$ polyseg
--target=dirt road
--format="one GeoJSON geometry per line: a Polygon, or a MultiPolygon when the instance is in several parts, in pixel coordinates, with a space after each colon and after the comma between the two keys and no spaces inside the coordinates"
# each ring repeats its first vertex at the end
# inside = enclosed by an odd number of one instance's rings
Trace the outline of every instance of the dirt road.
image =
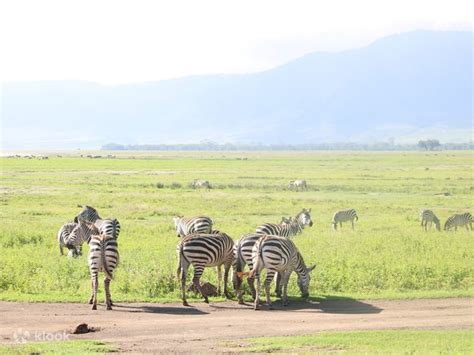
{"type": "Polygon", "coordinates": [[[235,302],[210,303],[212,304],[195,303],[190,307],[184,307],[179,304],[165,304],[143,303],[117,304],[112,311],[106,311],[102,304],[97,311],[91,311],[89,304],[60,304],[0,302],[0,343],[15,343],[14,332],[20,330],[34,332],[60,333],[64,330],[68,331],[78,324],[83,322],[100,329],[96,332],[80,335],[71,335],[69,339],[98,339],[116,344],[121,351],[148,352],[196,352],[225,351],[228,341],[238,344],[241,339],[258,336],[273,335],[290,335],[305,334],[331,330],[416,329],[474,329],[473,298],[454,298],[450,299],[386,301],[348,301],[292,302],[290,307],[283,307],[276,303],[274,310],[266,310],[254,311],[250,305],[239,305],[235,302]]]}

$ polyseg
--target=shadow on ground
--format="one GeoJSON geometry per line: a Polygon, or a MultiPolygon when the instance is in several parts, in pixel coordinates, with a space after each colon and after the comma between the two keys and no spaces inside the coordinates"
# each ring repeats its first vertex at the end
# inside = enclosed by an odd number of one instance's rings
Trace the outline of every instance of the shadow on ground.
{"type": "Polygon", "coordinates": [[[165,314],[188,315],[204,315],[209,313],[193,307],[177,306],[168,306],[160,305],[154,306],[151,304],[149,305],[138,306],[124,305],[115,305],[114,307],[117,311],[133,313],[148,313],[165,314]]]}

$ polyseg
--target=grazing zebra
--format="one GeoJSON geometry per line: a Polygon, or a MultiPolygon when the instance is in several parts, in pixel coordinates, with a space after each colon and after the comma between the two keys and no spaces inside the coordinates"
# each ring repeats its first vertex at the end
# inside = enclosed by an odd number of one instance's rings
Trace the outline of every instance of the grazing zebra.
{"type": "Polygon", "coordinates": [[[92,284],[92,294],[88,304],[92,304],[92,310],[97,310],[98,273],[102,271],[105,275],[104,283],[107,311],[112,309],[112,302],[110,292],[110,282],[113,277],[113,270],[117,267],[119,260],[119,256],[117,239],[114,234],[108,234],[91,224],[88,225],[92,230],[89,246],[88,261],[92,284]]]}
{"type": "MultiPolygon", "coordinates": [[[[244,271],[246,265],[248,265],[251,271],[253,267],[252,256],[252,250],[255,243],[264,235],[260,234],[252,233],[254,234],[247,234],[242,236],[236,244],[235,242],[234,251],[234,262],[233,269],[234,267],[233,280],[233,286],[236,292],[239,304],[244,304],[243,297],[243,293],[241,289],[242,283],[242,279],[239,275],[244,271]]],[[[256,296],[256,292],[254,284],[254,278],[249,276],[247,280],[254,300],[256,296]]]]}
{"type": "Polygon", "coordinates": [[[302,232],[303,228],[307,225],[311,227],[313,224],[310,213],[312,208],[308,209],[304,208],[300,213],[298,213],[294,219],[289,219],[283,218],[281,224],[266,223],[256,228],[256,233],[261,234],[276,235],[289,237],[298,234],[302,232]]]}
{"type": "Polygon", "coordinates": [[[217,234],[204,234],[196,233],[187,236],[181,239],[177,246],[178,258],[179,259],[177,273],[178,279],[181,278],[181,288],[183,305],[188,306],[186,298],[186,279],[189,266],[193,264],[194,270],[193,283],[195,287],[201,294],[204,298],[205,302],[209,303],[207,295],[203,294],[201,288],[200,279],[205,267],[209,267],[218,266],[218,292],[220,291],[221,277],[221,271],[220,267],[224,264],[224,292],[226,297],[230,298],[227,287],[228,276],[229,270],[232,265],[234,257],[233,253],[234,243],[232,239],[225,233],[217,234]]]}
{"type": "Polygon", "coordinates": [[[345,222],[350,221],[352,225],[352,229],[354,229],[354,220],[358,221],[358,217],[356,211],[353,209],[349,209],[345,210],[341,210],[336,212],[333,217],[332,223],[334,230],[337,230],[337,225],[338,223],[342,229],[342,222],[345,222]]]}
{"type": "Polygon", "coordinates": [[[293,180],[295,181],[290,181],[288,185],[288,189],[295,189],[296,191],[303,190],[307,190],[307,185],[306,180],[293,180]]]}
{"type": "Polygon", "coordinates": [[[71,222],[63,225],[59,230],[57,234],[57,238],[59,246],[60,251],[60,255],[64,255],[63,250],[63,249],[66,245],[66,240],[77,225],[77,223],[73,223],[71,222]]]}
{"type": "Polygon", "coordinates": [[[257,310],[259,305],[259,295],[261,287],[260,280],[260,273],[265,267],[267,272],[265,283],[266,303],[271,309],[270,292],[270,284],[273,279],[276,272],[281,274],[283,289],[283,296],[282,300],[284,305],[288,305],[288,297],[287,293],[288,283],[291,274],[294,270],[298,275],[298,284],[303,298],[309,297],[310,272],[314,269],[316,265],[308,268],[305,263],[301,255],[293,242],[287,238],[276,236],[270,236],[266,235],[259,239],[255,244],[252,251],[253,269],[249,272],[249,277],[255,277],[257,281],[256,296],[254,302],[254,309],[257,310]]]}
{"type": "Polygon", "coordinates": [[[213,222],[211,218],[204,216],[186,218],[182,216],[177,216],[173,218],[173,220],[175,225],[176,231],[178,237],[183,237],[190,234],[195,233],[210,233],[212,229],[213,222]]]}
{"type": "Polygon", "coordinates": [[[460,227],[465,226],[467,230],[471,230],[474,228],[472,227],[473,219],[471,213],[467,212],[466,213],[460,214],[455,214],[451,216],[447,219],[445,223],[444,228],[445,231],[449,230],[454,227],[455,231],[457,231],[457,227],[460,227]]]}
{"type": "Polygon", "coordinates": [[[74,218],[74,222],[77,223],[79,219],[86,220],[84,221],[94,222],[99,219],[101,219],[101,218],[98,213],[97,210],[92,207],[85,205],[79,205],[77,206],[82,208],[82,211],[74,218]]]}
{"type": "Polygon", "coordinates": [[[435,215],[433,211],[425,209],[424,211],[423,209],[420,215],[421,221],[421,226],[424,227],[424,230],[427,231],[427,226],[429,222],[430,225],[430,229],[433,223],[434,223],[436,227],[437,230],[440,231],[440,222],[439,218],[435,215]]]}
{"type": "Polygon", "coordinates": [[[196,179],[191,182],[190,186],[195,189],[198,188],[202,188],[211,189],[211,185],[210,185],[209,181],[205,180],[196,179]]]}

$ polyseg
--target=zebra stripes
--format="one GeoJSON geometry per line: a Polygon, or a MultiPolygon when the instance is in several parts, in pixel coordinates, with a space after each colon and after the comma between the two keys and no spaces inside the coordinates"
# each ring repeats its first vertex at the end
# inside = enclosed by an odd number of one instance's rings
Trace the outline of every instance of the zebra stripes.
{"type": "Polygon", "coordinates": [[[434,223],[436,227],[437,230],[440,231],[440,222],[439,218],[435,215],[433,211],[425,209],[426,210],[422,210],[420,214],[421,224],[425,231],[427,231],[428,222],[429,223],[431,229],[432,224],[434,223]]]}
{"type": "Polygon", "coordinates": [[[457,228],[465,226],[467,231],[468,229],[472,230],[473,218],[471,214],[472,213],[467,212],[466,213],[460,214],[455,214],[449,217],[448,218],[445,223],[444,228],[445,231],[448,231],[453,228],[457,231],[457,228]]]}
{"type": "Polygon", "coordinates": [[[306,180],[292,180],[294,181],[290,181],[288,185],[288,189],[293,189],[297,191],[302,190],[307,190],[307,185],[306,180]]]}
{"type": "Polygon", "coordinates": [[[234,242],[226,233],[216,234],[202,234],[196,233],[187,236],[181,239],[177,246],[178,257],[179,259],[177,273],[178,279],[181,278],[181,289],[183,305],[188,306],[186,298],[186,279],[189,266],[193,264],[194,270],[193,283],[195,287],[201,294],[204,298],[205,302],[209,303],[207,295],[204,295],[201,289],[200,279],[205,267],[209,267],[218,266],[218,293],[220,289],[221,277],[221,271],[220,267],[224,264],[224,292],[226,297],[230,298],[227,287],[228,276],[229,270],[232,265],[234,258],[234,242]]]}
{"type": "Polygon", "coordinates": [[[98,273],[102,271],[105,275],[104,284],[107,311],[112,309],[112,304],[110,292],[110,282],[113,277],[113,272],[117,266],[119,261],[118,243],[116,237],[112,234],[106,234],[93,225],[89,225],[92,230],[89,246],[88,261],[92,284],[92,293],[88,304],[92,304],[92,310],[97,310],[98,273]]]}
{"type": "Polygon", "coordinates": [[[311,227],[313,224],[310,213],[311,212],[311,208],[309,209],[304,209],[299,213],[298,213],[294,219],[290,219],[289,223],[285,221],[284,217],[282,224],[266,223],[256,228],[256,233],[261,234],[275,235],[289,237],[301,233],[305,226],[307,225],[311,227]]]}
{"type": "MultiPolygon", "coordinates": [[[[242,285],[242,279],[238,275],[244,271],[246,265],[249,265],[249,270],[253,270],[252,251],[255,244],[263,235],[254,233],[252,234],[247,234],[242,236],[236,244],[235,242],[234,251],[234,265],[233,282],[233,286],[237,294],[239,304],[244,304],[243,298],[242,285]]],[[[249,276],[247,280],[254,300],[256,296],[256,292],[254,284],[254,278],[249,276]]]]}
{"type": "Polygon", "coordinates": [[[193,217],[188,218],[181,216],[177,216],[173,218],[173,220],[175,225],[176,231],[178,237],[183,237],[190,234],[197,233],[201,233],[205,234],[207,233],[211,233],[213,222],[211,218],[205,216],[193,217]]]}
{"type": "Polygon", "coordinates": [[[283,237],[266,235],[256,241],[253,247],[252,254],[253,270],[249,273],[249,277],[255,277],[257,281],[256,296],[254,302],[254,309],[257,310],[259,305],[259,295],[261,287],[260,282],[260,274],[263,269],[267,269],[267,273],[265,283],[266,303],[271,309],[270,292],[270,284],[273,279],[276,272],[281,274],[283,289],[283,304],[288,306],[288,297],[287,293],[288,283],[291,274],[294,270],[298,275],[298,285],[303,297],[309,297],[308,291],[310,280],[310,273],[315,267],[315,265],[307,269],[305,262],[295,245],[290,239],[283,237]]]}
{"type": "Polygon", "coordinates": [[[358,217],[355,209],[348,209],[346,210],[341,210],[336,212],[333,216],[332,224],[334,230],[337,230],[337,225],[339,224],[342,229],[342,222],[345,222],[350,221],[352,225],[352,229],[354,229],[354,220],[358,221],[358,217]]]}
{"type": "Polygon", "coordinates": [[[84,205],[79,205],[77,206],[82,208],[82,211],[74,218],[74,222],[78,224],[79,219],[86,220],[84,221],[94,222],[99,219],[101,219],[96,209],[90,206],[84,205]]]}
{"type": "Polygon", "coordinates": [[[71,233],[78,224],[74,223],[70,222],[72,223],[67,223],[62,226],[59,230],[57,234],[57,238],[59,246],[60,254],[60,255],[64,255],[63,250],[64,247],[66,247],[66,241],[70,235],[71,233]]]}

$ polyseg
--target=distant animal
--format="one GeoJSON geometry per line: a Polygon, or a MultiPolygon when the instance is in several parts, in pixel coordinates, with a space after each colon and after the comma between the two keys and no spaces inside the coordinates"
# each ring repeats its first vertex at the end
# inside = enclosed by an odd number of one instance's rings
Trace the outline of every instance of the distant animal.
{"type": "Polygon", "coordinates": [[[352,225],[352,229],[354,229],[354,220],[357,221],[358,217],[355,209],[349,209],[345,210],[341,210],[336,212],[333,216],[332,223],[334,230],[337,230],[338,223],[341,228],[342,228],[342,223],[345,222],[350,221],[352,225]]]}
{"type": "MultiPolygon", "coordinates": [[[[214,297],[219,295],[216,287],[210,283],[209,282],[205,282],[200,284],[202,294],[207,296],[210,297],[214,297]]],[[[194,283],[190,283],[192,284],[187,288],[187,291],[198,293],[199,292],[195,286],[194,283]]]]}
{"type": "Polygon", "coordinates": [[[449,217],[446,221],[444,226],[444,230],[447,231],[453,228],[457,231],[457,228],[465,226],[467,231],[468,229],[472,230],[473,218],[471,214],[472,213],[466,212],[467,213],[459,214],[455,214],[449,217]]]}
{"type": "Polygon", "coordinates": [[[281,224],[267,223],[261,225],[256,228],[256,233],[261,234],[275,235],[284,236],[292,236],[301,233],[305,226],[310,226],[314,225],[311,219],[311,208],[309,209],[304,208],[303,210],[296,215],[294,219],[289,219],[283,218],[281,224]]]}
{"type": "Polygon", "coordinates": [[[178,238],[179,237],[183,237],[190,234],[195,233],[211,233],[213,222],[211,218],[206,216],[191,217],[177,216],[173,218],[173,220],[178,238]]]}
{"type": "Polygon", "coordinates": [[[284,305],[288,305],[288,298],[287,291],[289,279],[294,270],[298,275],[298,284],[303,298],[309,297],[310,274],[316,265],[307,268],[302,256],[295,245],[292,240],[284,237],[266,235],[256,241],[252,251],[253,269],[249,272],[249,277],[253,277],[257,280],[256,295],[254,302],[254,309],[257,310],[259,306],[259,296],[261,288],[260,278],[260,274],[263,269],[267,269],[265,284],[266,303],[271,310],[270,289],[270,284],[273,279],[276,272],[281,273],[283,292],[282,300],[284,305]]]}
{"type": "Polygon", "coordinates": [[[81,212],[74,218],[74,222],[77,223],[79,219],[94,223],[96,220],[101,219],[96,209],[90,206],[84,205],[78,205],[78,207],[82,208],[81,212]]]}
{"type": "Polygon", "coordinates": [[[210,188],[211,190],[211,186],[209,182],[210,181],[198,179],[196,179],[191,182],[190,186],[195,189],[200,188],[205,188],[209,190],[210,188]]]}
{"type": "Polygon", "coordinates": [[[428,222],[430,227],[431,229],[433,222],[435,225],[437,230],[440,231],[440,221],[438,217],[436,216],[432,210],[424,209],[426,210],[422,210],[420,214],[421,224],[425,231],[427,231],[428,222]]]}
{"type": "Polygon", "coordinates": [[[200,278],[203,272],[205,267],[218,267],[218,292],[220,291],[221,279],[221,266],[224,265],[224,293],[227,298],[231,298],[227,288],[228,274],[234,258],[233,252],[234,244],[232,239],[226,233],[216,234],[205,234],[195,233],[182,238],[177,245],[178,261],[177,275],[181,282],[181,289],[183,305],[188,306],[186,298],[186,279],[189,266],[193,265],[194,269],[193,284],[204,298],[204,302],[208,303],[208,296],[204,294],[201,288],[200,278]]]}
{"type": "Polygon", "coordinates": [[[105,275],[104,283],[106,306],[108,311],[112,309],[112,303],[110,291],[110,282],[113,278],[113,273],[119,262],[119,256],[117,236],[113,234],[108,234],[104,231],[101,231],[92,224],[88,225],[93,229],[89,243],[88,263],[92,282],[92,293],[88,304],[92,304],[92,310],[97,310],[98,273],[102,271],[105,275]]]}
{"type": "Polygon", "coordinates": [[[307,185],[306,180],[292,180],[294,181],[290,181],[288,185],[288,189],[293,189],[297,191],[303,190],[307,190],[307,185]]]}
{"type": "Polygon", "coordinates": [[[77,223],[74,223],[71,222],[64,224],[59,230],[57,234],[57,238],[59,246],[60,254],[60,255],[64,255],[63,250],[65,246],[66,248],[66,240],[77,225],[77,223]]]}

